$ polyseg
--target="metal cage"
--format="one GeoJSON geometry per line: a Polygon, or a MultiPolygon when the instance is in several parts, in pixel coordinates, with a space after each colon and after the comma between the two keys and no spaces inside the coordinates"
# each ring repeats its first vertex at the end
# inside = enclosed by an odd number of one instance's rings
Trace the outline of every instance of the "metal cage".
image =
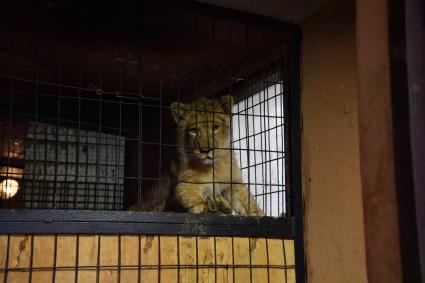
{"type": "MultiPolygon", "coordinates": [[[[1,233],[115,234],[274,237],[295,238],[297,281],[304,282],[302,194],[300,178],[299,33],[298,26],[189,1],[134,1],[117,5],[62,1],[14,1],[2,4],[0,70],[0,208],[1,233]],[[172,101],[190,103],[202,97],[216,101],[224,95],[231,95],[235,102],[228,114],[231,123],[229,147],[224,148],[235,158],[243,180],[229,185],[243,184],[264,213],[260,219],[233,215],[235,210],[231,198],[229,215],[205,214],[188,214],[186,210],[158,204],[164,199],[161,182],[179,183],[177,176],[163,175],[172,158],[179,154],[175,122],[171,120],[172,101]]],[[[211,184],[214,188],[221,183],[214,179],[211,184]]]]}

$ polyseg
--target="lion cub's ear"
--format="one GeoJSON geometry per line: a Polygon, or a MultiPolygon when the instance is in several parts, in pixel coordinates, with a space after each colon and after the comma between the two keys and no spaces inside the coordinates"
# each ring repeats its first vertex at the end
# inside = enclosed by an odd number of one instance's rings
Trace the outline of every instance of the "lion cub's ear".
{"type": "Polygon", "coordinates": [[[183,121],[184,119],[184,111],[186,107],[187,106],[183,103],[179,102],[173,102],[170,106],[171,113],[174,120],[178,125],[182,119],[183,121]]]}
{"type": "Polygon", "coordinates": [[[225,113],[231,113],[233,105],[233,97],[230,95],[225,95],[227,96],[223,96],[218,99],[218,102],[223,109],[225,113]]]}

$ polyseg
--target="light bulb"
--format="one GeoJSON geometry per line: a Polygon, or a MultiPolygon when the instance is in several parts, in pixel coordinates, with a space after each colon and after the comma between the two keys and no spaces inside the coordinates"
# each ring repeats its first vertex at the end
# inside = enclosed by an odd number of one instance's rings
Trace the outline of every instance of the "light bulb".
{"type": "Polygon", "coordinates": [[[16,180],[10,179],[6,179],[1,182],[0,183],[0,198],[7,199],[11,198],[14,196],[15,196],[19,189],[19,184],[16,180]]]}

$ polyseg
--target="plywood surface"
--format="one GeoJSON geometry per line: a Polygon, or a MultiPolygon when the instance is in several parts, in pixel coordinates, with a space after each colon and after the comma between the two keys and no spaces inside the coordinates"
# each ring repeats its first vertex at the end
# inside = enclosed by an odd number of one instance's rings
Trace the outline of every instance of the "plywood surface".
{"type": "Polygon", "coordinates": [[[303,126],[302,140],[303,186],[305,197],[305,234],[308,278],[309,282],[344,283],[354,283],[367,282],[366,271],[361,178],[360,174],[359,129],[357,89],[356,40],[355,5],[349,1],[334,1],[336,4],[318,12],[303,23],[302,102],[303,126]]]}
{"type": "Polygon", "coordinates": [[[0,235],[0,281],[5,282],[42,282],[75,282],[75,278],[80,282],[218,282],[295,282],[294,244],[292,240],[260,238],[255,240],[246,238],[218,237],[149,236],[139,235],[87,235],[83,236],[71,235],[0,235]]]}
{"type": "Polygon", "coordinates": [[[357,44],[359,117],[360,147],[363,200],[365,214],[364,216],[368,277],[370,282],[409,282],[405,277],[403,281],[400,245],[406,239],[399,235],[399,210],[397,197],[394,147],[395,134],[393,130],[393,109],[391,105],[392,99],[391,91],[389,33],[388,5],[391,1],[384,0],[372,1],[358,0],[357,5],[357,44]]]}

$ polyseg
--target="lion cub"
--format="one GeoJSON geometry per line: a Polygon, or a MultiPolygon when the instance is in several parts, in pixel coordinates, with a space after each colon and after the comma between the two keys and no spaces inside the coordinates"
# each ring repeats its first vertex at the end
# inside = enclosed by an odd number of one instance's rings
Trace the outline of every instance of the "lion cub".
{"type": "Polygon", "coordinates": [[[187,210],[192,213],[199,213],[218,210],[229,212],[233,211],[240,215],[261,216],[265,215],[247,188],[242,182],[241,173],[233,154],[230,149],[231,135],[230,131],[231,123],[230,113],[233,105],[233,100],[231,96],[225,96],[215,101],[203,98],[191,103],[175,102],[171,104],[172,115],[177,125],[178,147],[178,168],[175,168],[178,182],[175,191],[175,199],[187,210]]]}

